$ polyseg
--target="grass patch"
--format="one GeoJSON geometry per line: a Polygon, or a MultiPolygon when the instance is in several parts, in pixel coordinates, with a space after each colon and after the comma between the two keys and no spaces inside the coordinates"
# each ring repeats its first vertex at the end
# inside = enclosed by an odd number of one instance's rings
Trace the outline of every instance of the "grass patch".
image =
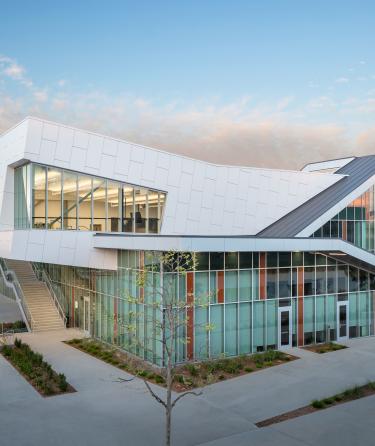
{"type": "MultiPolygon", "coordinates": [[[[258,369],[263,369],[278,365],[297,358],[280,351],[269,350],[265,352],[231,358],[222,358],[215,360],[189,363],[175,367],[174,383],[173,387],[176,392],[180,392],[208,385],[216,382],[223,381],[238,376],[254,372],[258,369]]],[[[115,348],[96,340],[89,338],[84,338],[80,339],[72,339],[66,343],[102,360],[134,375],[159,385],[165,386],[165,378],[163,374],[164,370],[153,366],[152,365],[121,350],[115,348]]]]}
{"type": "Polygon", "coordinates": [[[0,352],[26,379],[41,395],[46,396],[56,395],[75,391],[75,389],[68,383],[64,374],[57,374],[52,368],[50,364],[43,360],[43,355],[35,352],[31,349],[29,345],[16,338],[13,346],[4,345],[0,351],[0,352]]]}
{"type": "Polygon", "coordinates": [[[347,346],[332,342],[328,342],[330,343],[319,344],[315,344],[303,347],[305,349],[316,353],[321,354],[332,352],[344,349],[348,348],[347,347],[347,346]]]}

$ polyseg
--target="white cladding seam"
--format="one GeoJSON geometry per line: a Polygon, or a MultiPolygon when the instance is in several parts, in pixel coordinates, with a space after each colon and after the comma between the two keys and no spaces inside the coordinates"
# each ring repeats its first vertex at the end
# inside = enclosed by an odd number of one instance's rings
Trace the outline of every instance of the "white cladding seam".
{"type": "Polygon", "coordinates": [[[0,138],[0,154],[4,176],[7,180],[7,199],[3,200],[0,227],[6,229],[13,229],[13,206],[3,206],[5,202],[10,203],[13,199],[13,170],[6,167],[10,165],[17,165],[22,160],[26,160],[147,187],[168,192],[161,233],[166,234],[182,234],[187,233],[197,235],[211,234],[224,235],[234,235],[255,234],[267,226],[339,180],[341,176],[337,175],[281,170],[217,165],[165,152],[34,118],[29,118],[0,138]]]}

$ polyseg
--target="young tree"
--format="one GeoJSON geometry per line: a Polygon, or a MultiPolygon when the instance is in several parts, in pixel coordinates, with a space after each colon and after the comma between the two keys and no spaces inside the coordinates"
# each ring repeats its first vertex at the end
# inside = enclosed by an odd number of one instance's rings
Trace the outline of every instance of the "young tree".
{"type": "MultiPolygon", "coordinates": [[[[176,350],[178,344],[188,345],[190,341],[187,335],[187,329],[191,321],[190,316],[195,305],[207,306],[209,302],[209,295],[201,296],[193,296],[190,290],[186,290],[186,295],[182,299],[178,294],[174,280],[178,275],[180,280],[184,280],[189,271],[195,271],[197,264],[196,255],[192,253],[173,251],[154,253],[154,258],[152,262],[145,262],[145,266],[138,272],[136,281],[138,289],[142,291],[136,297],[128,293],[127,300],[130,304],[143,307],[143,312],[129,312],[127,320],[118,322],[124,332],[134,339],[137,330],[136,326],[139,319],[146,320],[145,315],[148,308],[156,309],[161,316],[148,318],[147,323],[152,323],[154,327],[153,340],[161,344],[161,352],[162,372],[165,378],[166,388],[166,399],[162,398],[153,390],[148,382],[144,379],[145,385],[152,396],[165,410],[166,424],[165,423],[166,446],[171,446],[171,428],[172,412],[177,403],[188,395],[199,396],[203,392],[186,391],[174,399],[172,393],[176,369],[176,350]],[[156,296],[151,303],[144,295],[147,290],[151,291],[156,296]],[[154,274],[158,274],[160,279],[155,285],[154,274]]],[[[149,339],[144,339],[141,346],[142,349],[148,349],[149,339]]],[[[211,328],[207,325],[203,328],[207,331],[211,328]]],[[[137,340],[138,346],[141,341],[137,340]]]]}

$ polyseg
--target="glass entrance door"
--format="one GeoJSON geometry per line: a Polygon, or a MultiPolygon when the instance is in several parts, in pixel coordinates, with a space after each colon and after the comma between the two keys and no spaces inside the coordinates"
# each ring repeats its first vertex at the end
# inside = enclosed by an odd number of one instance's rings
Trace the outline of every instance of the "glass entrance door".
{"type": "Polygon", "coordinates": [[[83,330],[86,335],[90,335],[90,300],[89,296],[84,296],[84,302],[83,321],[83,330]]]}
{"type": "Polygon", "coordinates": [[[337,340],[340,341],[340,340],[344,341],[348,339],[348,302],[339,301],[337,304],[337,340]]]}
{"type": "Polygon", "coordinates": [[[278,347],[279,349],[292,347],[292,326],[291,307],[281,307],[278,311],[278,318],[279,334],[278,347]]]}

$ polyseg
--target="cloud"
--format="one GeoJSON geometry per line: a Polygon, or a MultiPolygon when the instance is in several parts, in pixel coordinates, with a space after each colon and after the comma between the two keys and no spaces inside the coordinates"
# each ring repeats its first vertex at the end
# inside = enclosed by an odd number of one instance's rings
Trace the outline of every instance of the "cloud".
{"type": "Polygon", "coordinates": [[[369,97],[368,89],[364,98],[352,97],[337,99],[332,95],[321,95],[304,102],[293,96],[284,96],[272,101],[259,100],[255,96],[245,95],[235,100],[226,102],[202,98],[198,101],[186,102],[177,99],[164,104],[147,98],[124,94],[111,95],[105,92],[91,89],[84,92],[74,92],[74,88],[62,89],[66,84],[64,79],[56,80],[52,86],[38,86],[26,77],[26,69],[15,69],[14,64],[18,64],[12,59],[0,55],[0,127],[0,131],[6,130],[28,115],[33,115],[142,144],[217,163],[292,169],[298,169],[308,162],[363,153],[372,153],[375,140],[375,120],[365,128],[361,118],[375,116],[375,99],[369,97]],[[348,119],[356,119],[360,124],[355,133],[343,122],[331,118],[345,115],[348,119]],[[20,93],[10,95],[11,88],[2,88],[1,82],[21,83],[24,87],[20,93]],[[28,79],[31,85],[25,84],[28,79]],[[12,67],[11,71],[4,73],[12,67]]]}
{"type": "Polygon", "coordinates": [[[341,78],[337,78],[335,81],[335,83],[348,83],[349,81],[349,79],[345,77],[339,77],[341,78]]]}
{"type": "Polygon", "coordinates": [[[26,75],[26,70],[23,66],[19,64],[13,59],[6,56],[0,55],[0,74],[4,75],[14,80],[19,81],[23,85],[29,88],[33,87],[33,83],[26,75]]]}
{"type": "Polygon", "coordinates": [[[48,99],[48,95],[47,90],[38,90],[33,93],[34,97],[37,102],[46,102],[48,99]]]}

